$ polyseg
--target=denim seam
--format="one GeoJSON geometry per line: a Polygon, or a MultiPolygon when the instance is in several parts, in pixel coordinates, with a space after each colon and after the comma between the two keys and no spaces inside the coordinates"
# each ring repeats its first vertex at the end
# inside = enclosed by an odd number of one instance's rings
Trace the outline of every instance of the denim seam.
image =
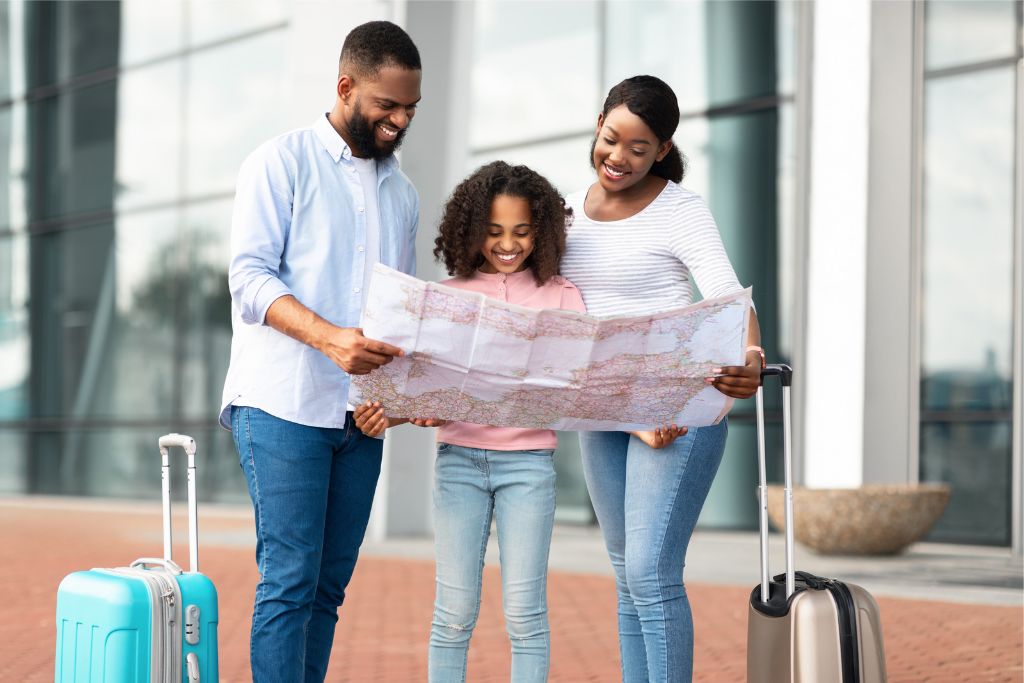
{"type": "MultiPolygon", "coordinates": [[[[494,502],[492,493],[488,513],[485,517],[485,522],[482,526],[481,532],[480,553],[477,568],[477,573],[476,606],[474,611],[473,626],[474,630],[478,619],[481,606],[482,594],[482,584],[484,569],[484,564],[488,537],[493,516],[494,502]]],[[[462,669],[462,679],[461,683],[465,683],[467,679],[468,667],[468,645],[464,653],[464,661],[462,669]]]]}
{"type": "Polygon", "coordinates": [[[264,538],[265,531],[264,526],[262,504],[256,467],[251,432],[251,410],[246,409],[245,414],[247,443],[249,450],[250,465],[252,472],[254,495],[254,503],[258,520],[259,543],[264,548],[263,559],[263,565],[260,569],[261,573],[261,580],[256,593],[253,621],[251,632],[251,638],[255,633],[256,626],[259,622],[263,580],[266,576],[269,563],[269,548],[264,538]]]}
{"type": "MultiPolygon", "coordinates": [[[[667,509],[668,511],[663,527],[665,531],[661,541],[658,558],[655,567],[659,597],[659,609],[662,613],[661,617],[664,623],[665,619],[664,596],[662,592],[662,561],[666,546],[671,522],[679,497],[686,471],[690,464],[690,457],[698,436],[695,432],[693,438],[689,443],[689,447],[686,452],[686,458],[678,477],[671,504],[667,509]]],[[[662,670],[667,674],[669,665],[668,640],[666,632],[665,645],[662,654],[663,659],[662,670]]]]}

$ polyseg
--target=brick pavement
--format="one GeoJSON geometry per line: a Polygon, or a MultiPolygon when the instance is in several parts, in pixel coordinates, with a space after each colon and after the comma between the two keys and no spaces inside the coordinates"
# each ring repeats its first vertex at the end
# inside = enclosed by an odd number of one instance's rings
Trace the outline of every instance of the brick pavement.
{"type": "MultiPolygon", "coordinates": [[[[0,681],[52,681],[53,672],[55,589],[64,574],[87,567],[122,565],[140,555],[159,554],[159,534],[155,545],[139,539],[151,539],[159,518],[154,512],[106,512],[95,509],[52,510],[0,504],[0,600],[5,618],[0,621],[0,681]]],[[[891,683],[1021,681],[1024,614],[1021,609],[881,598],[881,605],[891,683]]],[[[362,558],[341,613],[329,682],[421,681],[426,679],[426,646],[432,602],[433,572],[431,563],[422,560],[362,558]]],[[[618,681],[613,582],[606,576],[552,572],[549,595],[553,636],[551,681],[618,681]]],[[[688,586],[696,622],[696,682],[731,683],[744,680],[747,587],[720,587],[701,584],[688,586]]],[[[220,592],[220,631],[221,680],[225,683],[249,680],[247,642],[252,595],[257,577],[250,548],[205,543],[202,547],[202,569],[215,580],[220,592]]],[[[501,616],[498,570],[488,567],[484,577],[484,602],[470,652],[470,681],[507,681],[509,657],[501,616]]],[[[203,516],[203,537],[229,534],[248,522],[203,516]]],[[[186,548],[176,545],[176,556],[184,562],[186,548]]]]}

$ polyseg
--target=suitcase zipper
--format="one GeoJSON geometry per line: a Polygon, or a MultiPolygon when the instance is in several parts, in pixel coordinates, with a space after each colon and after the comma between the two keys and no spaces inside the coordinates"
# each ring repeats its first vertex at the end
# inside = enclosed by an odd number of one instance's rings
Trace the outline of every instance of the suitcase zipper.
{"type": "Polygon", "coordinates": [[[112,574],[132,577],[142,581],[150,595],[153,614],[151,646],[151,683],[178,683],[181,679],[181,657],[180,592],[175,578],[159,569],[152,570],[124,567],[120,568],[96,570],[112,574]]]}
{"type": "Polygon", "coordinates": [[[856,618],[857,610],[855,602],[851,593],[844,582],[833,579],[826,579],[824,583],[827,590],[831,593],[837,609],[843,677],[844,683],[860,683],[858,630],[856,618]]]}

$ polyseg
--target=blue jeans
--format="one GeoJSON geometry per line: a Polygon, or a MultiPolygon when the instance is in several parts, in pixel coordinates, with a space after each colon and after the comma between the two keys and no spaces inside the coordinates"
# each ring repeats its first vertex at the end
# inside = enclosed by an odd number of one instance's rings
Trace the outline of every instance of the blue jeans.
{"type": "Polygon", "coordinates": [[[725,419],[719,425],[693,429],[666,448],[654,450],[624,432],[592,432],[579,434],[586,482],[616,576],[622,678],[625,683],[689,682],[692,677],[693,653],[693,631],[692,616],[683,581],[683,569],[688,542],[722,458],[727,431],[725,419]]]}
{"type": "Polygon", "coordinates": [[[429,682],[434,683],[465,682],[468,645],[479,613],[484,556],[493,516],[496,521],[500,557],[504,615],[512,652],[511,680],[515,683],[546,682],[550,657],[550,635],[547,618],[546,577],[555,506],[555,478],[552,451],[499,451],[470,448],[441,443],[435,463],[434,503],[436,560],[436,599],[429,645],[429,682]]]}
{"type": "Polygon", "coordinates": [[[256,557],[261,579],[256,590],[251,637],[252,679],[258,683],[322,682],[326,674],[337,618],[337,608],[342,604],[365,532],[381,463],[382,441],[366,437],[354,426],[350,413],[343,429],[308,427],[280,419],[255,408],[235,406],[231,412],[232,433],[254,506],[257,538],[256,557]]]}

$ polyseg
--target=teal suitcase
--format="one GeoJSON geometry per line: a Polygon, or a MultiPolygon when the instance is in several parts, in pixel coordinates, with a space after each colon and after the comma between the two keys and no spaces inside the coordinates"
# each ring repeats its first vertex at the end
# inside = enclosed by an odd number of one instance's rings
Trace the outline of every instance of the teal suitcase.
{"type": "Polygon", "coordinates": [[[62,579],[57,596],[55,683],[209,683],[218,681],[217,627],[218,623],[217,592],[211,580],[198,571],[198,530],[195,475],[195,441],[186,435],[170,434],[159,438],[162,466],[164,558],[140,558],[126,567],[75,572],[62,579]],[[168,448],[183,447],[188,457],[188,488],[190,569],[186,573],[171,558],[171,528],[168,448]]]}

